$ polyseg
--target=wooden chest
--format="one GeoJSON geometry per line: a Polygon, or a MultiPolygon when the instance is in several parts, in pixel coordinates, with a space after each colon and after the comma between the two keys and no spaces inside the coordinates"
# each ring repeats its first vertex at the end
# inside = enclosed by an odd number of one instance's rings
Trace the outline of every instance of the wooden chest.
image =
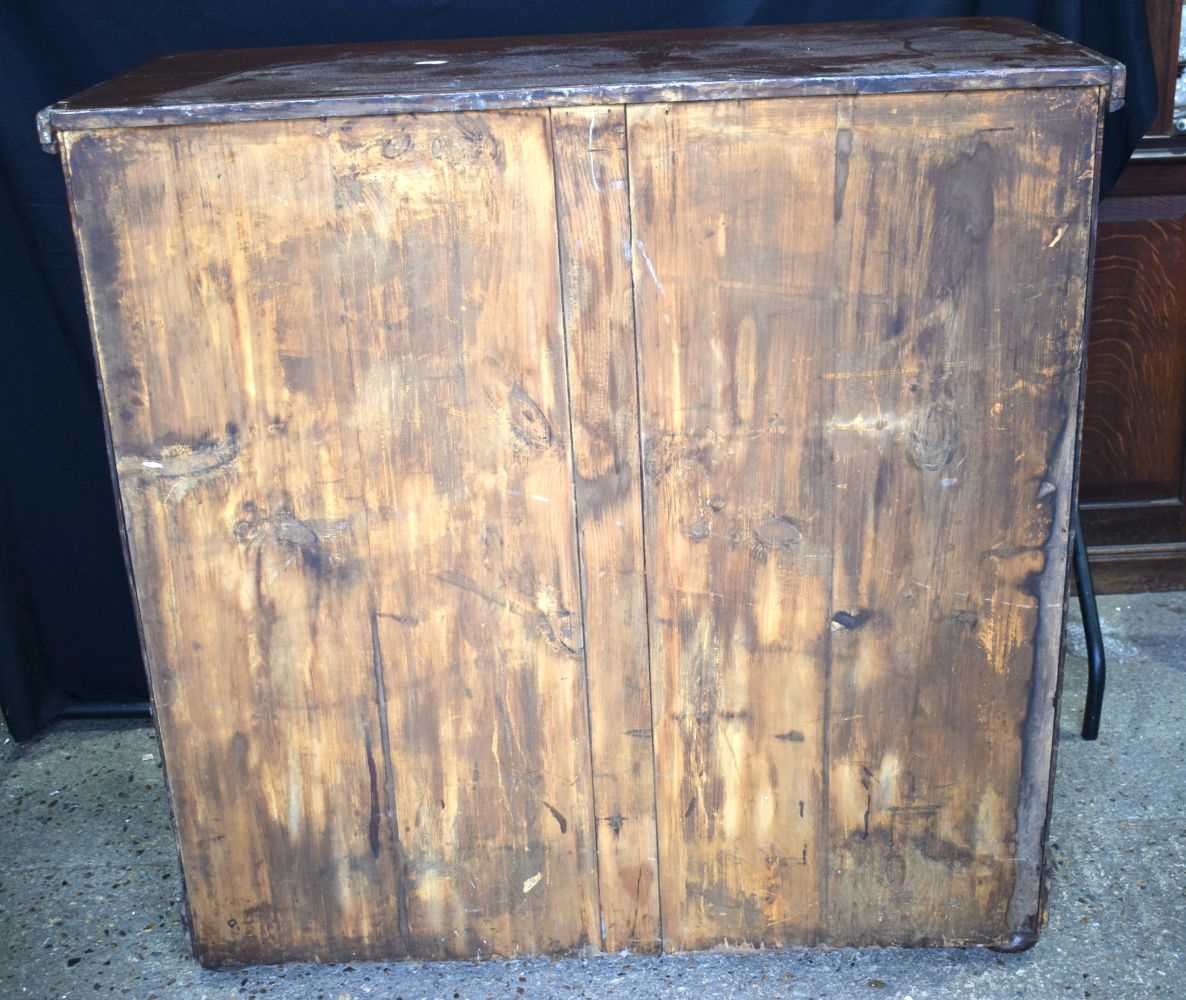
{"type": "Polygon", "coordinates": [[[162,60],[43,112],[43,139],[59,146],[70,190],[136,593],[198,955],[209,964],[807,944],[1029,944],[1040,925],[1070,506],[1074,491],[1084,321],[1101,119],[1121,93],[1121,67],[1017,21],[924,22],[195,54],[162,60]]]}

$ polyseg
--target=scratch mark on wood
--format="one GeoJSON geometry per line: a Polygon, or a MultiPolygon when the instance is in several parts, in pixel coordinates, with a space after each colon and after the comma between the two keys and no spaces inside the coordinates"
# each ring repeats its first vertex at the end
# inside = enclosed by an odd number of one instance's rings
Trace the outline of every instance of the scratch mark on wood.
{"type": "Polygon", "coordinates": [[[663,294],[664,290],[663,285],[658,276],[655,268],[647,252],[644,242],[640,239],[636,238],[634,242],[640,254],[646,269],[649,275],[654,283],[659,294],[663,294]]]}
{"type": "Polygon", "coordinates": [[[602,188],[599,181],[597,173],[596,165],[593,154],[595,152],[594,143],[595,115],[591,113],[589,121],[587,152],[591,181],[594,191],[598,193],[602,193],[602,188]]]}
{"type": "Polygon", "coordinates": [[[433,574],[433,578],[450,586],[455,587],[478,597],[484,601],[498,608],[507,608],[507,601],[486,591],[473,581],[459,574],[451,572],[433,574]]]}
{"type": "Polygon", "coordinates": [[[390,620],[409,627],[414,627],[420,624],[420,619],[414,615],[379,612],[376,612],[377,618],[390,620]]]}

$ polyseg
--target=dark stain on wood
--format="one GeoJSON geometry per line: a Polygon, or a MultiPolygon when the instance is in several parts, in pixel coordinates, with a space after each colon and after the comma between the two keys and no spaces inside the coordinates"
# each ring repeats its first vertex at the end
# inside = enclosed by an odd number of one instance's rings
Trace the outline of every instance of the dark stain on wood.
{"type": "Polygon", "coordinates": [[[852,630],[859,629],[869,621],[873,616],[872,612],[868,609],[860,609],[855,612],[839,611],[834,614],[831,619],[831,625],[834,630],[852,630]]]}
{"type": "Polygon", "coordinates": [[[567,820],[561,812],[548,802],[543,802],[544,805],[558,824],[561,834],[567,833],[568,828],[568,824],[567,820]]]}
{"type": "Polygon", "coordinates": [[[381,848],[380,837],[380,824],[381,820],[377,772],[369,731],[366,735],[366,756],[370,790],[370,815],[368,827],[368,836],[372,855],[378,857],[381,848]]]}
{"type": "Polygon", "coordinates": [[[279,358],[285,384],[292,392],[308,392],[315,383],[313,368],[316,363],[313,359],[306,356],[289,354],[281,352],[279,358]]]}
{"type": "Polygon", "coordinates": [[[548,447],[552,441],[552,431],[548,421],[540,407],[521,387],[515,386],[509,396],[509,417],[512,430],[516,438],[529,448],[540,449],[548,447]]]}
{"type": "Polygon", "coordinates": [[[753,530],[758,541],[767,547],[787,551],[793,550],[802,540],[802,532],[797,524],[791,518],[784,515],[777,515],[766,519],[753,530]]]}

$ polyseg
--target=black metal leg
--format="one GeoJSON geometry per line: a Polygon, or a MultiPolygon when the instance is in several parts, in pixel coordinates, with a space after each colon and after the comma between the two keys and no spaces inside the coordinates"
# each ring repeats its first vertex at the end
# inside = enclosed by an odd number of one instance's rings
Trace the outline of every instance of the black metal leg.
{"type": "Polygon", "coordinates": [[[1106,677],[1105,657],[1097,605],[1085,541],[1080,527],[1078,503],[1072,509],[1073,562],[1078,598],[1082,615],[1086,641],[1088,665],[1088,687],[1082,727],[1082,739],[1094,741],[1098,737],[1106,677]]]}

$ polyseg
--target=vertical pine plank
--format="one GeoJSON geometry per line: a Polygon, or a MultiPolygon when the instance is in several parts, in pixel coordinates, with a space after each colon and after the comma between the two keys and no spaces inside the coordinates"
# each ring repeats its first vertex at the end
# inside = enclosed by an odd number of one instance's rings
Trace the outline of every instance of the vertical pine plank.
{"type": "Polygon", "coordinates": [[[831,296],[831,187],[822,168],[832,162],[831,102],[805,101],[634,106],[627,110],[633,238],[632,253],[640,356],[648,587],[649,592],[664,945],[679,950],[728,943],[773,945],[813,939],[819,918],[824,693],[828,643],[833,485],[826,477],[828,452],[818,423],[832,389],[818,374],[834,309],[831,296]],[[824,183],[800,184],[794,178],[823,176],[824,183]]]}
{"type": "Polygon", "coordinates": [[[73,138],[67,154],[146,641],[199,952],[208,962],[449,956],[566,950],[597,940],[596,877],[554,206],[546,112],[134,130],[73,138]]]}
{"type": "Polygon", "coordinates": [[[1077,409],[1080,348],[1089,247],[1098,91],[890,97],[855,102],[847,157],[847,187],[836,217],[853,247],[838,286],[845,306],[825,376],[835,387],[835,405],[825,427],[832,453],[832,475],[846,490],[834,511],[836,546],[831,683],[828,938],[845,944],[1005,942],[1020,931],[1035,931],[1042,830],[1047,795],[1077,409]]]}
{"type": "Polygon", "coordinates": [[[354,438],[343,428],[354,379],[326,305],[323,267],[337,227],[350,224],[335,208],[328,158],[313,152],[309,125],[170,128],[66,136],[65,155],[158,719],[198,956],[206,963],[383,957],[408,951],[390,904],[401,891],[390,791],[382,779],[387,754],[375,701],[368,624],[367,515],[357,490],[364,476],[354,438]]]}
{"type": "Polygon", "coordinates": [[[340,202],[358,206],[363,223],[346,234],[335,276],[343,310],[364,303],[357,335],[358,401],[346,422],[358,433],[367,475],[358,485],[369,513],[375,662],[381,675],[407,884],[405,911],[417,954],[444,957],[553,953],[598,943],[597,877],[558,251],[547,110],[490,114],[432,115],[332,127],[329,140],[344,150],[336,180],[340,202]]]}
{"type": "Polygon", "coordinates": [[[659,912],[651,706],[647,639],[633,303],[624,108],[618,107],[555,109],[552,114],[572,416],[577,505],[583,581],[585,627],[602,923],[605,950],[655,950],[659,945],[659,912]]]}
{"type": "Polygon", "coordinates": [[[919,95],[691,105],[628,109],[642,405],[665,939],[677,948],[726,939],[770,943],[818,938],[840,944],[1004,942],[1035,924],[1056,670],[1089,230],[1097,92],[979,95],[919,95]],[[803,789],[811,883],[776,879],[757,860],[788,858],[790,821],[761,826],[793,781],[803,789]],[[757,735],[777,736],[776,711],[786,740],[813,754],[801,771],[772,755],[757,735]]]}

